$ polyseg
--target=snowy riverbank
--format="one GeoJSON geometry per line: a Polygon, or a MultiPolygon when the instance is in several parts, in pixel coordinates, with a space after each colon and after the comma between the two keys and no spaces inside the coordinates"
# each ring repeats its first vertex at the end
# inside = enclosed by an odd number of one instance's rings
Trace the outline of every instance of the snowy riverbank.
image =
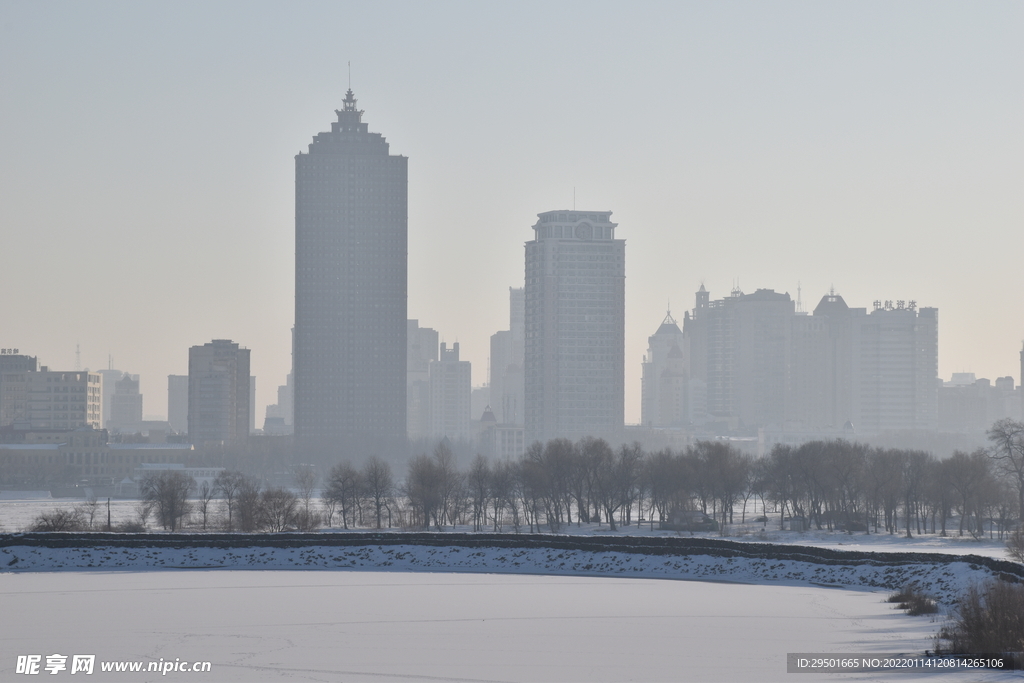
{"type": "Polygon", "coordinates": [[[948,606],[968,585],[1001,575],[1024,580],[1024,566],[980,556],[927,553],[880,553],[845,551],[789,545],[686,538],[618,538],[541,535],[432,533],[338,534],[234,534],[202,535],[168,534],[17,534],[0,536],[0,570],[19,573],[76,570],[247,569],[274,570],[375,570],[421,572],[515,573],[607,577],[626,577],[846,587],[864,589],[893,589],[909,584],[919,586],[948,606]]]}

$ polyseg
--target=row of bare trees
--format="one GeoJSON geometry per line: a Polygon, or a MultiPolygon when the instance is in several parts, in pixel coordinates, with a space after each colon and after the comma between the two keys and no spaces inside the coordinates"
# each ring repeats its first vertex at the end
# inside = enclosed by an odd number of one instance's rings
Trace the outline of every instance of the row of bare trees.
{"type": "Polygon", "coordinates": [[[748,506],[759,501],[762,512],[770,508],[782,517],[802,517],[818,529],[904,533],[948,533],[951,519],[958,534],[1003,534],[1019,523],[1024,502],[1024,424],[1004,419],[990,430],[991,448],[955,453],[943,461],[924,451],[878,448],[842,440],[808,442],[798,446],[777,445],[765,458],[754,459],[724,441],[700,441],[681,451],[646,452],[636,443],[615,449],[602,439],[584,438],[574,443],[563,438],[531,445],[519,460],[492,462],[478,456],[463,471],[443,442],[432,453],[412,459],[404,480],[396,483],[387,464],[373,458],[361,471],[344,462],[333,468],[323,494],[326,509],[339,509],[341,526],[382,526],[385,511],[388,525],[438,529],[457,524],[500,530],[504,524],[535,530],[602,521],[611,527],[668,518],[675,510],[699,510],[724,524],[746,521],[748,506]]]}
{"type": "Polygon", "coordinates": [[[321,527],[438,528],[470,524],[474,530],[555,530],[569,524],[606,523],[610,528],[668,519],[676,510],[701,511],[724,525],[746,521],[748,509],[801,518],[818,529],[898,533],[949,533],[951,523],[958,534],[1009,533],[1019,522],[1024,505],[1024,423],[1003,419],[989,431],[992,447],[939,460],[925,451],[877,448],[842,440],[808,442],[798,446],[778,445],[764,458],[752,458],[725,441],[700,441],[680,451],[645,452],[637,443],[614,448],[602,439],[555,440],[533,443],[519,459],[493,462],[477,455],[463,470],[446,442],[410,461],[403,479],[397,478],[387,462],[374,456],[361,467],[341,461],[321,477],[313,466],[299,466],[291,489],[270,486],[237,471],[223,471],[213,483],[197,484],[182,472],[165,471],[141,482],[143,509],[164,529],[175,531],[188,520],[195,526],[255,531],[309,530],[321,527]]]}

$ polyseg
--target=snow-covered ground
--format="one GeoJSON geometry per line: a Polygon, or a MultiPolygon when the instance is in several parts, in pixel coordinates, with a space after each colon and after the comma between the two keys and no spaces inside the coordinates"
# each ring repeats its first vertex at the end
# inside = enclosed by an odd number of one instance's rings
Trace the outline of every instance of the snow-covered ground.
{"type": "MultiPolygon", "coordinates": [[[[27,679],[14,673],[16,655],[20,654],[96,654],[94,681],[161,680],[251,681],[661,681],[966,680],[962,675],[930,673],[799,675],[785,673],[787,652],[918,653],[929,648],[938,623],[927,617],[908,617],[883,601],[885,592],[805,587],[561,576],[335,571],[188,571],[16,573],[0,574],[0,651],[0,681],[27,679]],[[99,672],[99,661],[211,661],[211,673],[125,674],[99,672]]],[[[972,671],[970,680],[999,681],[1019,680],[1012,673],[972,671]]],[[[45,679],[65,681],[66,672],[45,679]]]]}

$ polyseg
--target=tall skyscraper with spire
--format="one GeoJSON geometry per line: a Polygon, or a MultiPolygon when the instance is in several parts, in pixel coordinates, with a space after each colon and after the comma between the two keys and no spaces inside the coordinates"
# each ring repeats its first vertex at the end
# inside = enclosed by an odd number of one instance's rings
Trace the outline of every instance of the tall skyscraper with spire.
{"type": "Polygon", "coordinates": [[[624,366],[625,240],[616,239],[610,211],[561,210],[542,213],[533,228],[536,237],[525,244],[525,348],[524,359],[525,427],[527,443],[561,437],[576,439],[586,436],[604,437],[615,443],[621,438],[624,419],[624,366]]]}
{"type": "Polygon", "coordinates": [[[296,155],[296,281],[294,359],[294,430],[301,456],[313,459],[394,454],[405,449],[406,425],[407,217],[407,157],[390,154],[388,142],[379,134],[369,132],[350,88],[330,131],[317,134],[307,152],[296,155]]]}

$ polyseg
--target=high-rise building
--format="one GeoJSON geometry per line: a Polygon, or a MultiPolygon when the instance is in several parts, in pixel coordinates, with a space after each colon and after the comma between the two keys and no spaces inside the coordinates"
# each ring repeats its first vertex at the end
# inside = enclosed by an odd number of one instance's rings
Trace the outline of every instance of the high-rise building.
{"type": "Polygon", "coordinates": [[[407,157],[389,154],[389,145],[380,134],[370,133],[350,89],[330,131],[316,134],[306,153],[296,155],[296,258],[294,432],[301,446],[314,452],[329,447],[334,455],[364,456],[404,450],[406,434],[407,157]]]}
{"type": "Polygon", "coordinates": [[[585,436],[605,437],[614,441],[620,439],[624,418],[624,369],[625,241],[614,237],[616,225],[610,221],[611,212],[564,210],[541,213],[534,227],[534,239],[525,244],[525,342],[524,363],[526,443],[560,437],[575,439],[585,436]]]}
{"type": "Polygon", "coordinates": [[[187,433],[188,427],[188,375],[168,375],[168,422],[171,430],[178,433],[187,433]]]}
{"type": "Polygon", "coordinates": [[[938,426],[938,312],[936,308],[917,308],[915,302],[876,301],[870,314],[858,308],[853,320],[853,357],[852,372],[854,383],[852,410],[854,428],[868,433],[911,430],[935,430],[938,426]]]}
{"type": "Polygon", "coordinates": [[[460,348],[458,341],[449,349],[443,341],[440,345],[440,358],[429,363],[430,416],[431,436],[437,438],[447,437],[451,440],[466,439],[470,436],[471,408],[471,363],[459,359],[460,348]]]}
{"type": "Polygon", "coordinates": [[[189,439],[194,443],[243,441],[248,437],[250,429],[250,351],[229,340],[215,340],[204,345],[191,347],[189,351],[188,412],[188,427],[189,439]]]}
{"type": "Polygon", "coordinates": [[[770,424],[782,425],[785,420],[789,338],[795,304],[787,294],[781,294],[769,289],[759,289],[748,295],[734,289],[730,297],[712,302],[703,285],[697,295],[697,303],[692,316],[686,319],[684,332],[692,341],[692,350],[702,349],[707,355],[697,364],[705,374],[696,378],[706,383],[708,419],[728,426],[730,430],[742,429],[747,430],[770,424]]]}

